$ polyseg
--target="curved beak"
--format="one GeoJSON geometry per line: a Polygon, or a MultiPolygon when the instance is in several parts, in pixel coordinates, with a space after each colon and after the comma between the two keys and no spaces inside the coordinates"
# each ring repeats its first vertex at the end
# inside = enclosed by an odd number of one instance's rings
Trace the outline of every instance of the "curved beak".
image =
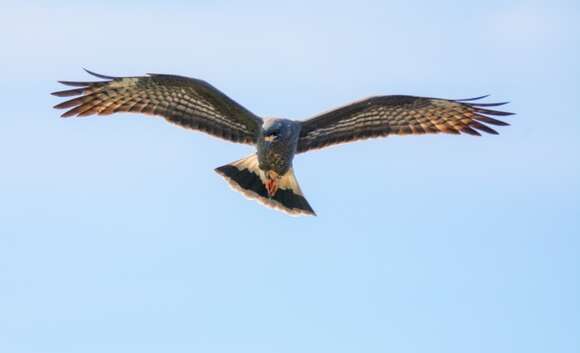
{"type": "Polygon", "coordinates": [[[264,141],[268,142],[272,142],[276,140],[277,138],[277,136],[275,135],[266,135],[268,136],[264,136],[264,141]]]}

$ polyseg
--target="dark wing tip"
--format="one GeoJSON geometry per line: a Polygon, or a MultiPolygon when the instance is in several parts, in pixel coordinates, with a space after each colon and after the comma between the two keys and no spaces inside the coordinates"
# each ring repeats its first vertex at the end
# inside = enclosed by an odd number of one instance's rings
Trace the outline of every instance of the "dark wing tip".
{"type": "Polygon", "coordinates": [[[82,69],[89,74],[98,78],[110,80],[118,79],[119,77],[110,76],[106,75],[99,74],[89,70],[85,68],[82,69]]]}
{"type": "Polygon", "coordinates": [[[465,126],[459,130],[463,133],[464,133],[475,136],[481,136],[481,134],[475,130],[469,127],[469,126],[465,126]]]}
{"type": "Polygon", "coordinates": [[[65,102],[61,103],[60,103],[53,106],[53,109],[64,109],[67,107],[63,106],[63,103],[67,103],[65,102]]]}
{"type": "Polygon", "coordinates": [[[87,82],[69,81],[58,81],[56,82],[60,83],[64,85],[75,87],[86,87],[92,84],[94,82],[87,82]]]}
{"type": "Polygon", "coordinates": [[[483,96],[465,99],[454,100],[454,101],[470,108],[475,112],[473,119],[468,125],[469,126],[460,130],[462,132],[474,135],[473,132],[477,132],[477,130],[498,136],[499,133],[495,130],[486,125],[487,124],[499,126],[508,126],[511,124],[489,117],[492,116],[510,116],[515,114],[515,113],[489,109],[486,108],[491,107],[498,107],[509,103],[509,101],[493,103],[486,103],[474,102],[478,100],[489,97],[489,95],[485,95],[483,96]]]}
{"type": "Polygon", "coordinates": [[[498,120],[484,115],[478,114],[477,113],[474,117],[475,120],[489,124],[499,126],[509,126],[510,124],[503,121],[498,120]]]}
{"type": "Polygon", "coordinates": [[[486,98],[490,96],[491,95],[487,94],[486,95],[470,98],[460,99],[456,99],[452,101],[459,102],[468,102],[482,99],[486,98]]]}
{"type": "Polygon", "coordinates": [[[491,128],[486,125],[479,122],[475,120],[473,120],[469,125],[471,128],[491,134],[496,135],[500,134],[495,130],[491,128]]]}
{"type": "Polygon", "coordinates": [[[515,115],[515,113],[502,111],[494,110],[479,108],[476,106],[474,106],[472,105],[476,112],[488,115],[501,116],[508,116],[515,115]]]}
{"type": "Polygon", "coordinates": [[[81,96],[58,104],[53,107],[55,109],[59,109],[72,108],[61,115],[62,118],[65,118],[79,115],[79,110],[82,103],[83,96],[86,92],[87,89],[92,88],[99,87],[117,78],[114,77],[98,74],[87,69],[83,68],[89,74],[99,78],[107,80],[108,81],[88,82],[66,81],[57,81],[60,83],[67,86],[77,87],[78,88],[53,92],[50,94],[58,97],[81,96]]]}
{"type": "Polygon", "coordinates": [[[477,107],[492,107],[505,105],[511,102],[507,101],[504,101],[506,102],[490,103],[468,103],[472,106],[477,107]]]}
{"type": "Polygon", "coordinates": [[[509,112],[499,111],[497,110],[487,109],[487,107],[495,107],[505,105],[511,102],[508,101],[493,103],[486,103],[474,102],[490,96],[489,94],[477,97],[464,99],[456,99],[451,101],[466,105],[476,110],[476,112],[486,114],[488,115],[505,116],[515,115],[515,113],[509,112]]]}
{"type": "Polygon", "coordinates": [[[51,95],[59,97],[63,97],[74,96],[83,94],[85,89],[83,88],[79,88],[81,89],[74,89],[70,90],[58,91],[50,93],[51,95]]]}
{"type": "Polygon", "coordinates": [[[77,114],[75,110],[76,109],[72,109],[60,115],[61,118],[67,118],[76,116],[77,114]]]}
{"type": "MultiPolygon", "coordinates": [[[[490,96],[488,95],[479,97],[459,100],[453,100],[453,101],[469,107],[473,109],[479,115],[483,114],[487,115],[498,116],[508,116],[515,115],[515,113],[491,109],[486,109],[489,107],[496,107],[505,105],[511,102],[508,101],[493,103],[486,103],[474,102],[474,101],[490,96]]],[[[489,122],[496,125],[507,125],[509,124],[490,118],[489,119],[494,122],[489,122]]]]}

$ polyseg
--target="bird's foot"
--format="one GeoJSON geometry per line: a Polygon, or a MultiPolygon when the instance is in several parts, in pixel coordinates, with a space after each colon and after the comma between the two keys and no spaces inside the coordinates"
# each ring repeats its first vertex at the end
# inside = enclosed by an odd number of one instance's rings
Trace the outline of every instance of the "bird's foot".
{"type": "Polygon", "coordinates": [[[268,179],[265,185],[266,187],[266,189],[270,198],[274,196],[276,193],[278,189],[278,184],[276,179],[268,179]]]}

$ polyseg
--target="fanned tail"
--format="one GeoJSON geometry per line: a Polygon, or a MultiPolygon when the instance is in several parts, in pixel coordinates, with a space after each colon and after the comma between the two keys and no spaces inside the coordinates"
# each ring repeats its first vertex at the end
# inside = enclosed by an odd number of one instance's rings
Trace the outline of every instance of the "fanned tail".
{"type": "Polygon", "coordinates": [[[267,206],[287,213],[291,215],[316,215],[304,196],[296,179],[292,168],[285,174],[276,180],[276,188],[272,193],[272,187],[268,185],[269,180],[264,171],[260,169],[256,154],[237,161],[217,168],[214,170],[223,177],[232,187],[250,199],[254,199],[267,206]]]}

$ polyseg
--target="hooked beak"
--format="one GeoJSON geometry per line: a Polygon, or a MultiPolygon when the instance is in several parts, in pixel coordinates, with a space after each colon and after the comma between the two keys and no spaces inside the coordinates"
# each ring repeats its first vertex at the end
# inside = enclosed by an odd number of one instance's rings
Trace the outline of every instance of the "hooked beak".
{"type": "Polygon", "coordinates": [[[276,140],[277,138],[277,136],[275,135],[266,135],[268,136],[264,136],[264,141],[268,142],[272,142],[276,140]]]}

